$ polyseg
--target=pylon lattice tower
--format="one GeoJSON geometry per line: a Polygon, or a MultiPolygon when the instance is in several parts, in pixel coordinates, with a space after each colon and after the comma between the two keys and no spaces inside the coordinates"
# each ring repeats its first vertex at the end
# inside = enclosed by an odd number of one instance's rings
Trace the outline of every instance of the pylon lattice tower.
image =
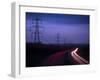
{"type": "Polygon", "coordinates": [[[64,38],[64,44],[66,44],[66,38],[64,38]]]}
{"type": "Polygon", "coordinates": [[[60,36],[58,32],[57,34],[57,42],[58,46],[60,42],[60,36]]]}
{"type": "Polygon", "coordinates": [[[40,43],[41,42],[40,39],[40,29],[39,22],[40,20],[37,16],[35,20],[34,33],[34,43],[40,43]]]}

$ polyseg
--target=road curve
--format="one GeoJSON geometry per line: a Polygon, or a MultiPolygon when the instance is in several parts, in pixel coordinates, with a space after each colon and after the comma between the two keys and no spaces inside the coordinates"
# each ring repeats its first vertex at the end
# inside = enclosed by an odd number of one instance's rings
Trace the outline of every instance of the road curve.
{"type": "Polygon", "coordinates": [[[71,54],[71,55],[74,59],[76,61],[80,64],[88,64],[89,62],[77,54],[78,48],[74,48],[76,49],[72,51],[71,54]]]}
{"type": "MultiPolygon", "coordinates": [[[[67,54],[66,58],[70,58],[66,61],[69,61],[76,60],[74,61],[80,64],[88,64],[89,62],[82,57],[77,54],[78,48],[75,48],[74,50],[68,53],[68,51],[63,51],[57,52],[51,55],[46,59],[45,58],[43,62],[42,63],[42,64],[47,65],[54,65],[65,64],[63,60],[62,62],[63,57],[67,54]]],[[[72,62],[71,64],[75,65],[73,64],[76,64],[72,62]]]]}

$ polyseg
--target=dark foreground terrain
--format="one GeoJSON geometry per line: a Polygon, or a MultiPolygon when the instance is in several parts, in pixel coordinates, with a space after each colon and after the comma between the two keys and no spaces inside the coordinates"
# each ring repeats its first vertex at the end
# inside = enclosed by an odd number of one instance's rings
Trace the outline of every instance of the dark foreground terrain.
{"type": "Polygon", "coordinates": [[[79,63],[75,61],[71,55],[71,53],[75,48],[79,48],[77,54],[78,52],[78,56],[79,55],[85,59],[89,62],[89,45],[79,44],[66,44],[58,45],[54,44],[56,45],[50,44],[40,44],[26,43],[26,67],[32,67],[47,66],[53,66],[68,65],[78,65],[79,63]]]}

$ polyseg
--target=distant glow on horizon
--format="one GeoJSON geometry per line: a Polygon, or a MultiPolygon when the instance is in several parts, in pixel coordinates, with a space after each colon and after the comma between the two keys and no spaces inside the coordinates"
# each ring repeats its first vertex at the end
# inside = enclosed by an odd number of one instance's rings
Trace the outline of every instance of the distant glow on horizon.
{"type": "Polygon", "coordinates": [[[34,35],[33,33],[33,38],[32,36],[32,32],[34,33],[35,19],[37,16],[40,20],[40,24],[39,22],[40,30],[40,38],[43,43],[48,44],[55,44],[57,43],[56,40],[57,33],[59,33],[60,40],[59,40],[62,45],[64,43],[64,39],[67,45],[68,43],[75,44],[89,44],[89,15],[79,15],[63,14],[58,14],[42,13],[36,13],[26,12],[26,41],[27,43],[32,42],[34,42],[34,35]]]}

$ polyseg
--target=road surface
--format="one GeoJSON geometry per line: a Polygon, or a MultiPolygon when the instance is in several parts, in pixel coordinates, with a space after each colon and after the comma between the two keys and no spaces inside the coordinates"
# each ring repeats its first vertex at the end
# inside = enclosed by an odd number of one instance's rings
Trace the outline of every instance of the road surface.
{"type": "Polygon", "coordinates": [[[70,51],[63,51],[55,53],[54,54],[49,56],[48,58],[43,61],[43,64],[48,66],[51,65],[53,66],[58,65],[67,65],[65,64],[69,65],[71,64],[72,65],[77,64],[75,63],[81,64],[88,64],[89,62],[85,59],[79,55],[78,56],[77,50],[78,52],[78,48],[75,48],[75,49],[69,52],[70,51]],[[73,62],[74,60],[75,62],[74,64],[73,62]]]}

